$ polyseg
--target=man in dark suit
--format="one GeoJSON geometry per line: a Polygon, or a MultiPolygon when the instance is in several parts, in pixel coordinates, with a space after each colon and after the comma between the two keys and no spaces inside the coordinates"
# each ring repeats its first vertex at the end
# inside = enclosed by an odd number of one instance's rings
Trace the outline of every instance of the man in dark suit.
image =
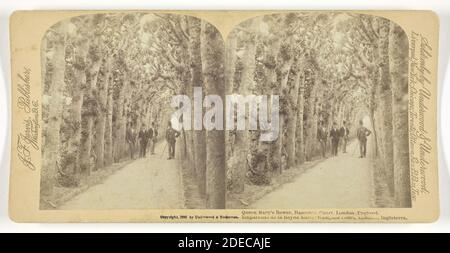
{"type": "Polygon", "coordinates": [[[330,135],[332,146],[332,155],[335,156],[336,156],[338,152],[338,148],[339,142],[341,135],[341,133],[337,126],[337,123],[334,122],[330,131],[330,135]]]}
{"type": "Polygon", "coordinates": [[[134,126],[130,123],[127,128],[126,133],[126,140],[129,146],[129,150],[131,159],[134,159],[134,152],[135,146],[136,134],[134,128],[134,126]]]}
{"type": "Polygon", "coordinates": [[[176,138],[181,134],[173,128],[171,123],[169,120],[168,125],[166,131],[166,140],[168,144],[168,151],[169,155],[168,160],[173,159],[174,159],[175,155],[175,150],[176,138]]]}
{"type": "Polygon", "coordinates": [[[140,157],[145,157],[146,155],[146,151],[149,137],[148,134],[149,134],[147,129],[145,125],[143,125],[140,130],[138,136],[140,143],[140,157]]]}
{"type": "Polygon", "coordinates": [[[346,153],[346,147],[348,142],[349,134],[349,129],[346,121],[343,121],[343,125],[340,130],[341,132],[342,139],[342,143],[343,153],[346,153]]]}
{"type": "Polygon", "coordinates": [[[360,158],[362,158],[366,157],[367,143],[367,138],[371,133],[372,132],[365,127],[364,128],[363,122],[361,119],[359,123],[360,125],[357,131],[357,137],[359,142],[360,150],[360,158]]]}

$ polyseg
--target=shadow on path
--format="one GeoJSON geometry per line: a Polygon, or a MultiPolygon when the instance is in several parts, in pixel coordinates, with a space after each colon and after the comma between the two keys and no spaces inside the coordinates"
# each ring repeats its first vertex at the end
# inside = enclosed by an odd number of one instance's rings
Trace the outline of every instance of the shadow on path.
{"type": "Polygon", "coordinates": [[[60,209],[72,210],[77,209],[160,209],[175,209],[184,208],[181,173],[176,160],[167,160],[167,153],[162,154],[164,147],[164,142],[159,142],[155,149],[156,155],[147,154],[147,157],[137,159],[107,178],[103,183],[93,186],[89,189],[63,204],[60,209]]]}
{"type": "MultiPolygon", "coordinates": [[[[358,143],[355,139],[348,147],[349,152],[344,154],[340,152],[337,157],[330,157],[310,169],[291,182],[284,185],[250,205],[249,208],[260,209],[269,209],[273,208],[282,209],[311,208],[368,208],[373,206],[373,186],[371,160],[369,157],[365,158],[359,158],[359,150],[358,143]]],[[[368,155],[372,145],[368,142],[368,155]]]]}

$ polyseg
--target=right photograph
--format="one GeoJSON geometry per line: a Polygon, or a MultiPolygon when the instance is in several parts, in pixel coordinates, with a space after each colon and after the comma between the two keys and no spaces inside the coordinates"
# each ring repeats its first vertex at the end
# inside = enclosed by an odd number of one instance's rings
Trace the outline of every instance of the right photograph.
{"type": "Polygon", "coordinates": [[[279,96],[278,103],[268,103],[268,111],[279,110],[278,137],[270,140],[260,138],[264,131],[262,127],[241,131],[226,131],[226,165],[227,209],[293,209],[316,208],[410,208],[411,204],[409,146],[408,37],[401,27],[385,18],[346,12],[297,12],[261,16],[249,19],[233,28],[225,39],[226,47],[225,78],[226,94],[279,96]]]}

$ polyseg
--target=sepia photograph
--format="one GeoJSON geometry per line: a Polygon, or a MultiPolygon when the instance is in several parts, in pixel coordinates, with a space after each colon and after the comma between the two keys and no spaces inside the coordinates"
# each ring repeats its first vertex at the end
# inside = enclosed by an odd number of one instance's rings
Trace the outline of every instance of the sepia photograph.
{"type": "Polygon", "coordinates": [[[224,34],[208,21],[190,15],[143,12],[118,12],[81,15],[62,20],[50,27],[42,39],[40,56],[42,84],[42,167],[40,173],[40,210],[187,209],[285,209],[354,208],[411,208],[409,116],[409,41],[406,33],[399,25],[383,17],[347,12],[302,12],[298,11],[252,17],[234,26],[228,34],[224,34]]]}
{"type": "Polygon", "coordinates": [[[270,209],[325,208],[411,207],[409,167],[408,108],[408,38],[402,28],[387,19],[369,15],[333,12],[317,12],[303,13],[292,13],[267,15],[250,19],[240,24],[232,31],[227,40],[227,87],[229,91],[244,94],[276,94],[280,95],[279,126],[278,140],[271,142],[258,141],[259,132],[229,132],[227,143],[227,183],[230,205],[236,208],[270,209]]]}

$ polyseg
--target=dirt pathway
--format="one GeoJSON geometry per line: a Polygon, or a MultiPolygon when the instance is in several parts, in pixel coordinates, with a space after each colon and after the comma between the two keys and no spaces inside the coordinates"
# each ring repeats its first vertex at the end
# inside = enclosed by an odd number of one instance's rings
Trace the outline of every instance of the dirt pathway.
{"type": "Polygon", "coordinates": [[[372,137],[369,137],[367,158],[359,158],[359,147],[356,140],[351,143],[348,148],[348,153],[344,154],[339,152],[338,156],[329,158],[318,164],[301,175],[292,182],[284,185],[260,199],[252,204],[249,208],[266,209],[275,208],[279,209],[312,208],[366,208],[372,206],[373,192],[373,184],[371,166],[371,162],[369,157],[371,144],[370,141],[372,137]]]}
{"type": "Polygon", "coordinates": [[[107,178],[103,183],[93,186],[86,191],[77,196],[60,207],[62,209],[145,209],[172,209],[183,208],[184,206],[180,171],[175,160],[167,160],[167,150],[162,154],[164,144],[160,143],[155,149],[156,155],[147,154],[146,158],[137,159],[107,178]]]}

